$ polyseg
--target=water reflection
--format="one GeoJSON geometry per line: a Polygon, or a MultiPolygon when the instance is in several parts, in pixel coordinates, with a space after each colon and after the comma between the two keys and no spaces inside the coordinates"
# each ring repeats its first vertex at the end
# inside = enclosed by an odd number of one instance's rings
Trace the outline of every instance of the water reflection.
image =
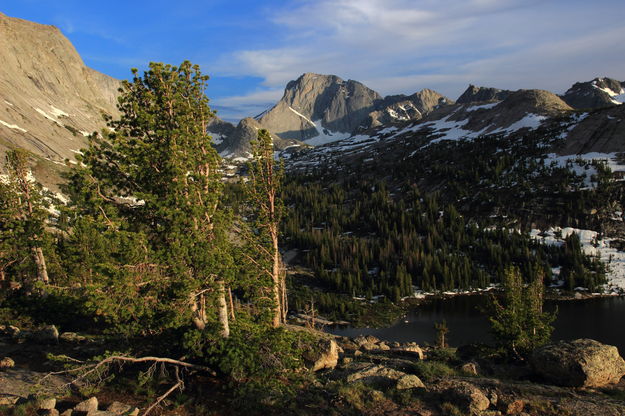
{"type": "MultiPolygon", "coordinates": [[[[450,345],[459,345],[476,342],[492,342],[489,330],[489,322],[482,311],[486,304],[487,297],[482,295],[460,296],[445,299],[437,299],[411,311],[391,327],[377,329],[365,328],[334,328],[329,331],[335,334],[347,336],[372,335],[384,340],[402,342],[414,341],[423,344],[434,344],[436,333],[433,325],[445,319],[449,328],[448,338],[450,345]]],[[[574,301],[547,302],[545,310],[552,310],[557,306],[559,312],[553,335],[554,340],[566,340],[578,338],[591,338],[610,345],[616,345],[621,353],[625,352],[625,297],[608,297],[574,301]]]]}

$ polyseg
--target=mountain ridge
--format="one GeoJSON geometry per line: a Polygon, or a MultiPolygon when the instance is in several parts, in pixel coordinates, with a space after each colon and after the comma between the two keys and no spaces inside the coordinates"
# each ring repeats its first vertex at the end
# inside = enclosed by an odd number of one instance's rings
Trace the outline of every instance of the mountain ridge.
{"type": "MultiPolygon", "coordinates": [[[[58,28],[9,17],[0,12],[0,61],[4,62],[0,75],[0,152],[17,147],[26,149],[36,157],[51,163],[63,164],[65,159],[73,160],[75,153],[87,143],[86,136],[106,126],[103,115],[114,116],[118,114],[116,107],[117,90],[120,85],[118,80],[87,67],[74,47],[58,28]]],[[[60,180],[57,174],[46,175],[45,181],[52,185],[60,180]]]]}

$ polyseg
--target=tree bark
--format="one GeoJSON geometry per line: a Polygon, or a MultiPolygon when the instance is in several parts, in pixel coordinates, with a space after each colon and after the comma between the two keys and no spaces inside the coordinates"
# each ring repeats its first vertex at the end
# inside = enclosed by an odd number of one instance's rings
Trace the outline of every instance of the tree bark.
{"type": "Polygon", "coordinates": [[[282,299],[282,323],[286,323],[288,308],[288,303],[286,285],[286,270],[283,263],[281,258],[280,265],[281,263],[281,274],[280,272],[282,299]]]}
{"type": "Polygon", "coordinates": [[[43,251],[41,247],[33,247],[33,256],[37,269],[37,275],[38,279],[46,284],[49,284],[49,280],[45,258],[43,254],[43,251]]]}
{"type": "Polygon", "coordinates": [[[235,310],[234,305],[232,292],[231,288],[228,288],[229,303],[230,311],[230,316],[233,322],[236,318],[235,315],[235,310]]]}
{"type": "Polygon", "coordinates": [[[226,296],[225,283],[222,281],[218,281],[218,313],[219,321],[222,327],[221,334],[222,338],[228,338],[230,334],[229,323],[228,309],[226,300],[226,296]]]}
{"type": "Polygon", "coordinates": [[[195,293],[191,293],[189,297],[189,301],[192,314],[192,321],[196,329],[202,331],[206,328],[206,323],[205,316],[202,315],[202,312],[199,307],[196,299],[197,295],[195,293]]]}
{"type": "Polygon", "coordinates": [[[275,307],[273,317],[272,326],[275,328],[279,327],[282,322],[282,315],[283,317],[282,308],[281,284],[280,271],[280,255],[278,247],[278,241],[277,232],[272,231],[271,235],[272,239],[273,260],[272,269],[273,288],[275,307]]]}

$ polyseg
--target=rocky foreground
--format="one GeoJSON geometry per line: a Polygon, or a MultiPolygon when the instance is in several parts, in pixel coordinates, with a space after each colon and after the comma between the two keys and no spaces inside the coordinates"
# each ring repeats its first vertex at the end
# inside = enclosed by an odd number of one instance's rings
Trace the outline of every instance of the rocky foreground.
{"type": "MultiPolygon", "coordinates": [[[[510,363],[492,356],[479,347],[447,348],[422,347],[414,343],[387,343],[370,336],[351,339],[321,334],[318,347],[306,357],[308,370],[314,373],[314,380],[306,394],[300,394],[290,410],[282,410],[274,414],[456,415],[625,415],[625,362],[615,347],[584,339],[548,345],[536,351],[528,362],[510,363]]],[[[72,391],[68,389],[70,378],[66,375],[45,376],[59,366],[48,359],[50,355],[87,356],[107,349],[100,341],[72,333],[59,333],[52,325],[37,331],[21,331],[16,327],[0,326],[0,414],[80,415],[99,416],[132,415],[143,414],[155,399],[127,396],[128,403],[122,403],[104,389],[90,395],[85,387],[72,391]]],[[[199,414],[171,401],[164,401],[155,414],[199,414]]],[[[239,414],[227,406],[203,414],[239,414]]]]}

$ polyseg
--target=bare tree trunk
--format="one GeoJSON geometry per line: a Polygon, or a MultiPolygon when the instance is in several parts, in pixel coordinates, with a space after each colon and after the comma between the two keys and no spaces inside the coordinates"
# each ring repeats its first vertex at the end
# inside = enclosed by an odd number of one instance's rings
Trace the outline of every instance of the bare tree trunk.
{"type": "Polygon", "coordinates": [[[221,336],[224,338],[228,338],[230,333],[229,324],[228,308],[227,306],[225,285],[223,281],[218,281],[218,313],[219,321],[222,327],[221,336]]]}
{"type": "Polygon", "coordinates": [[[272,232],[271,234],[273,246],[273,263],[272,268],[273,290],[275,306],[273,317],[272,326],[275,328],[279,327],[282,322],[282,311],[280,267],[280,254],[278,248],[278,244],[277,233],[272,232]]]}
{"type": "Polygon", "coordinates": [[[202,316],[202,312],[199,307],[196,299],[197,295],[195,293],[191,293],[189,297],[189,302],[192,314],[192,321],[197,330],[203,331],[206,327],[206,323],[205,316],[202,316]]]}
{"type": "Polygon", "coordinates": [[[235,315],[235,310],[234,306],[233,297],[231,289],[232,288],[228,288],[229,302],[230,312],[230,316],[233,322],[236,318],[235,315]]]}
{"type": "Polygon", "coordinates": [[[288,310],[288,305],[286,285],[286,270],[282,261],[281,262],[281,270],[280,277],[281,281],[282,309],[282,322],[286,323],[287,316],[288,310]]]}
{"type": "Polygon", "coordinates": [[[37,279],[48,285],[49,280],[45,258],[43,254],[43,251],[41,247],[33,247],[33,256],[37,269],[37,279]]]}

